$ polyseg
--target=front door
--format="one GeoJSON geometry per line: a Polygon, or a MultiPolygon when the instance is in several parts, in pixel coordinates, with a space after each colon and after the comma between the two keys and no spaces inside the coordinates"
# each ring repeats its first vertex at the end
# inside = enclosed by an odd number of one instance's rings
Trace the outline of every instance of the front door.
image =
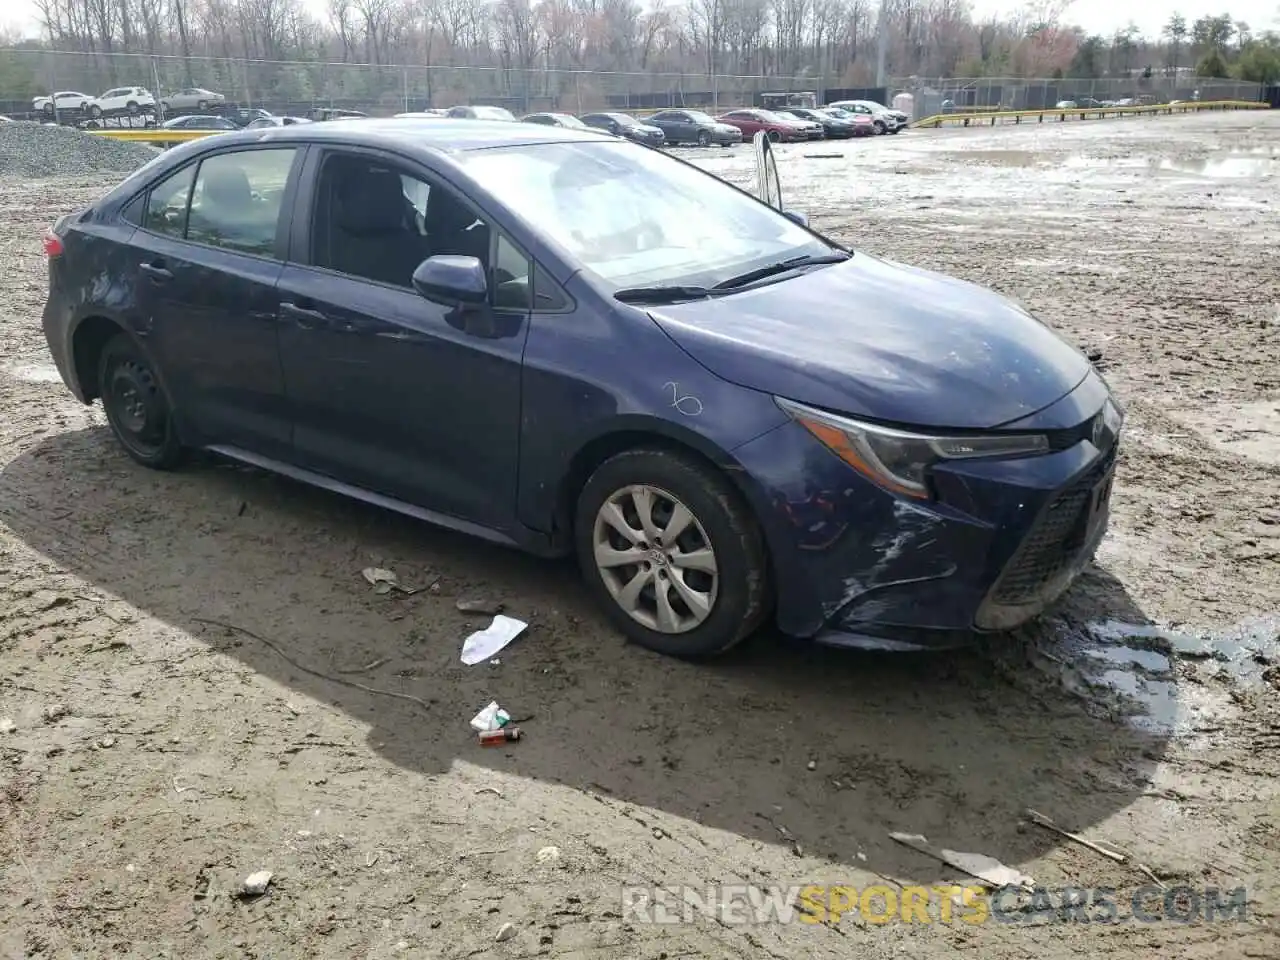
{"type": "Polygon", "coordinates": [[[283,268],[287,230],[279,214],[289,207],[301,150],[290,146],[219,153],[184,167],[151,189],[140,227],[130,241],[136,261],[140,332],[157,362],[177,412],[202,444],[238,446],[272,457],[289,456],[291,433],[280,363],[277,326],[278,298],[276,285],[283,268]]]}
{"type": "Polygon", "coordinates": [[[521,366],[530,309],[521,294],[519,255],[460,196],[412,164],[376,153],[334,149],[314,152],[303,180],[310,185],[298,199],[294,245],[303,248],[281,275],[281,355],[292,414],[296,460],[305,468],[450,516],[495,527],[507,526],[514,513],[520,417],[521,366]],[[426,299],[413,290],[411,276],[421,261],[434,254],[475,256],[489,268],[492,300],[481,308],[465,310],[426,299]]]}

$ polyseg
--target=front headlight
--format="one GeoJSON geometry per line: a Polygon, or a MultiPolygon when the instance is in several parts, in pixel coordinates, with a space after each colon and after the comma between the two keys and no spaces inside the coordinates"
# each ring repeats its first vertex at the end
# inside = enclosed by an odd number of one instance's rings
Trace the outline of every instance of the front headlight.
{"type": "Polygon", "coordinates": [[[872,481],[894,492],[920,499],[928,498],[927,474],[930,468],[939,461],[978,458],[1032,456],[1049,451],[1049,439],[1043,434],[995,434],[971,436],[924,435],[880,426],[833,414],[780,398],[774,398],[780,407],[845,462],[872,481]]]}

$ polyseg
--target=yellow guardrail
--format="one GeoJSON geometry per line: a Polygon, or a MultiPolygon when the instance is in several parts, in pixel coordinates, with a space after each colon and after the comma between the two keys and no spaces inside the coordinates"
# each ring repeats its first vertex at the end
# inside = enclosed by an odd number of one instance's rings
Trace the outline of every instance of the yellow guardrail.
{"type": "Polygon", "coordinates": [[[999,123],[1020,123],[1027,119],[1042,123],[1047,119],[1062,121],[1069,119],[1101,119],[1113,116],[1174,114],[1210,110],[1269,109],[1269,103],[1249,101],[1200,101],[1181,103],[1115,107],[1070,108],[1066,109],[1050,108],[1028,110],[955,113],[939,114],[913,121],[909,125],[914,128],[936,128],[946,125],[972,126],[985,125],[995,126],[999,123]]]}
{"type": "Polygon", "coordinates": [[[196,130],[149,128],[98,128],[94,129],[86,129],[86,132],[113,139],[163,144],[175,144],[200,139],[207,136],[232,131],[220,130],[196,130]]]}

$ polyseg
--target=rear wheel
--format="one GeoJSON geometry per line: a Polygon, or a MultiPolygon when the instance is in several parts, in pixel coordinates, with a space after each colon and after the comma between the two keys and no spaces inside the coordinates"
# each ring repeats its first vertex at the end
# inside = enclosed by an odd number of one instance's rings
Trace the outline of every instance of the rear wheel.
{"type": "Polygon", "coordinates": [[[706,658],[724,652],[755,631],[767,612],[766,562],[762,535],[740,496],[718,472],[686,455],[658,449],[641,449],[617,454],[599,467],[585,485],[578,501],[575,536],[579,561],[589,585],[616,626],[631,641],[658,652],[690,659],[706,658]]]}
{"type": "Polygon", "coordinates": [[[101,107],[96,104],[90,105],[90,113],[92,117],[96,118],[100,118],[103,112],[101,107]]]}
{"type": "Polygon", "coordinates": [[[207,101],[202,100],[197,103],[197,109],[202,112],[206,111],[209,105],[207,101]]]}
{"type": "Polygon", "coordinates": [[[708,131],[704,130],[699,132],[697,141],[699,146],[704,147],[709,147],[712,142],[712,134],[708,131]]]}
{"type": "Polygon", "coordinates": [[[150,363],[132,338],[122,332],[111,338],[103,347],[98,366],[99,390],[107,420],[118,441],[132,459],[145,466],[155,469],[170,469],[180,463],[184,451],[177,435],[169,404],[158,382],[150,363]]]}
{"type": "Polygon", "coordinates": [[[139,104],[134,101],[130,101],[126,104],[126,108],[131,115],[136,115],[139,111],[139,104]]]}

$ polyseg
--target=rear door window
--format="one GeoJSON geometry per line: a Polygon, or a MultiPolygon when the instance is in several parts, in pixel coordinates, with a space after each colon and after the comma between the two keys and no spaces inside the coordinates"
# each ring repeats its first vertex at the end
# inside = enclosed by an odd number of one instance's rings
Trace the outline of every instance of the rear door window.
{"type": "Polygon", "coordinates": [[[186,239],[195,242],[261,256],[273,256],[285,190],[297,151],[294,147],[239,151],[216,155],[201,162],[192,193],[186,239]]]}
{"type": "Polygon", "coordinates": [[[184,237],[187,225],[188,204],[196,168],[194,163],[174,173],[151,188],[147,201],[142,227],[149,231],[178,238],[184,237]]]}

